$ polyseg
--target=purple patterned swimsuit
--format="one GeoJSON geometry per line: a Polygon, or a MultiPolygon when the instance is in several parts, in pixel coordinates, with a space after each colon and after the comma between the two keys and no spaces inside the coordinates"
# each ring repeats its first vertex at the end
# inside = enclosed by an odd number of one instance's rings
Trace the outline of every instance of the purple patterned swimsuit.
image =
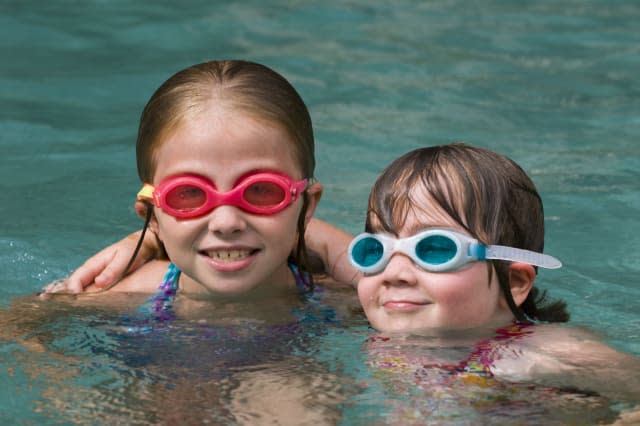
{"type": "MultiPolygon", "coordinates": [[[[176,318],[172,308],[175,297],[179,288],[179,279],[181,272],[179,268],[174,264],[170,263],[162,282],[158,288],[156,294],[151,297],[141,308],[144,312],[149,312],[156,321],[170,321],[176,318]]],[[[308,293],[311,289],[309,276],[305,273],[301,272],[293,263],[289,262],[288,265],[294,276],[297,289],[303,293],[308,293]]]]}

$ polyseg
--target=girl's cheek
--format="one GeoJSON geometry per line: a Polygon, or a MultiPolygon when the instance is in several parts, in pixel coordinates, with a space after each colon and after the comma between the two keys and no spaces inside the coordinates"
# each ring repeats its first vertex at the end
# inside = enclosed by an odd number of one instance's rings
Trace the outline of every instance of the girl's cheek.
{"type": "Polygon", "coordinates": [[[375,283],[372,279],[368,278],[362,278],[357,285],[357,289],[358,297],[362,306],[366,307],[372,303],[374,299],[375,293],[375,283]]]}
{"type": "MultiPolygon", "coordinates": [[[[431,287],[431,293],[433,297],[443,304],[454,304],[459,305],[470,299],[475,298],[482,283],[477,274],[463,273],[456,273],[441,276],[439,280],[433,280],[431,287]]],[[[485,279],[484,285],[487,286],[488,284],[485,279]]]]}
{"type": "Polygon", "coordinates": [[[458,306],[462,305],[464,301],[468,299],[470,295],[468,290],[461,287],[439,287],[432,290],[432,295],[434,299],[442,305],[449,305],[458,306]]]}

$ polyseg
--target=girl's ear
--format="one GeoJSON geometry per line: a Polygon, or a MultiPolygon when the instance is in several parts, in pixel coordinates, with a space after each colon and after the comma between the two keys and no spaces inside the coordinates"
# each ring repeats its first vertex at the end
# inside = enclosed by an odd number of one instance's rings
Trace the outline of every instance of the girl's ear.
{"type": "Polygon", "coordinates": [[[520,306],[524,303],[534,284],[536,273],[534,266],[524,263],[514,262],[509,265],[509,283],[513,299],[516,305],[520,306]]]}
{"type": "Polygon", "coordinates": [[[323,186],[320,182],[316,182],[306,189],[308,199],[308,204],[307,209],[305,215],[305,226],[307,225],[313,216],[317,206],[321,198],[323,190],[323,186]]]}
{"type": "MultiPolygon", "coordinates": [[[[149,204],[138,200],[135,202],[134,207],[137,214],[140,217],[144,220],[146,220],[147,212],[148,209],[154,208],[149,204]]],[[[158,225],[157,220],[155,216],[152,211],[150,220],[148,226],[151,231],[158,235],[158,225]]]]}

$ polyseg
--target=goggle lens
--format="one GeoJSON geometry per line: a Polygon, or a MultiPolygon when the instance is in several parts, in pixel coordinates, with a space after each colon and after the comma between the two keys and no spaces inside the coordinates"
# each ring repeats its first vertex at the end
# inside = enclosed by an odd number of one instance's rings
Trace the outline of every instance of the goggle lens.
{"type": "Polygon", "coordinates": [[[273,182],[263,181],[265,182],[255,182],[246,188],[243,193],[243,197],[246,202],[255,206],[260,206],[264,207],[269,206],[275,206],[283,202],[286,197],[285,190],[280,186],[273,182]]]}
{"type": "Polygon", "coordinates": [[[432,235],[424,238],[417,243],[415,247],[415,253],[418,258],[427,264],[432,265],[440,265],[449,261],[455,257],[459,248],[452,239],[448,237],[440,235],[432,235]]]}
{"type": "Polygon", "coordinates": [[[169,191],[165,196],[165,203],[171,208],[177,211],[187,213],[196,210],[205,204],[207,196],[203,189],[194,185],[180,185],[169,191]]]}
{"type": "Polygon", "coordinates": [[[362,239],[355,244],[352,249],[351,254],[352,259],[359,265],[363,267],[369,267],[380,261],[384,254],[384,246],[380,241],[372,237],[362,239]]]}

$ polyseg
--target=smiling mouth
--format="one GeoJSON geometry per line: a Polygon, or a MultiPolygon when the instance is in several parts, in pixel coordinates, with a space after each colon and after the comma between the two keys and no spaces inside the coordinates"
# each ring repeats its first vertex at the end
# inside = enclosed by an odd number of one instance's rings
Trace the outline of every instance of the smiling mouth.
{"type": "Polygon", "coordinates": [[[214,251],[207,251],[203,252],[203,254],[214,260],[221,262],[232,262],[241,260],[251,256],[258,250],[216,250],[214,251]]]}
{"type": "Polygon", "coordinates": [[[399,301],[386,301],[383,305],[386,309],[395,310],[402,310],[400,311],[417,309],[430,304],[429,302],[421,301],[397,300],[399,301]]]}

